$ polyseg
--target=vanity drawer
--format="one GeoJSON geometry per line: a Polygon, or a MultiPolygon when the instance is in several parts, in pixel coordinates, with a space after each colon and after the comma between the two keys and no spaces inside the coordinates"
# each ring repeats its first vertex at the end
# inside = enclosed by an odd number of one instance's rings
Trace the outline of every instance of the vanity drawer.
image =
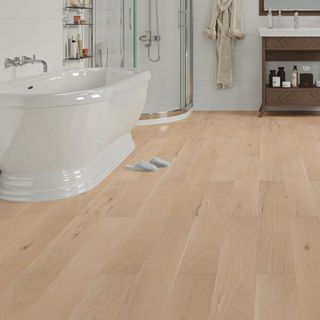
{"type": "Polygon", "coordinates": [[[298,106],[302,107],[307,106],[305,107],[314,106],[320,106],[320,89],[316,88],[296,88],[298,89],[293,88],[289,89],[277,88],[266,88],[265,95],[266,100],[265,101],[267,106],[298,106]]]}
{"type": "Polygon", "coordinates": [[[265,44],[266,46],[266,50],[320,50],[320,37],[267,37],[266,40],[265,44]]]}

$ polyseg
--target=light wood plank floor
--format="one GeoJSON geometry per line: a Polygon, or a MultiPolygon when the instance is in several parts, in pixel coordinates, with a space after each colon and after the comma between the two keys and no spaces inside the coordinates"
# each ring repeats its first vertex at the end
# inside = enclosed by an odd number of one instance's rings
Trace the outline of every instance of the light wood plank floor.
{"type": "Polygon", "coordinates": [[[187,120],[169,125],[135,128],[134,133],[137,149],[124,164],[156,155],[172,161],[172,167],[152,174],[127,171],[122,165],[96,189],[80,197],[48,203],[22,204],[0,202],[0,320],[295,320],[320,320],[320,117],[308,116],[267,116],[261,119],[250,113],[196,113],[187,120]]]}

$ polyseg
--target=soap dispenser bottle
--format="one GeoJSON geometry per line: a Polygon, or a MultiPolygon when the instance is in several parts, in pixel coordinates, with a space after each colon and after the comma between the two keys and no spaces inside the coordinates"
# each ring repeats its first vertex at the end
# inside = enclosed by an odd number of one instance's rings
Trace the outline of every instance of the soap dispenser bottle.
{"type": "Polygon", "coordinates": [[[268,28],[271,29],[273,28],[273,19],[272,12],[272,8],[269,8],[268,13],[268,28]]]}

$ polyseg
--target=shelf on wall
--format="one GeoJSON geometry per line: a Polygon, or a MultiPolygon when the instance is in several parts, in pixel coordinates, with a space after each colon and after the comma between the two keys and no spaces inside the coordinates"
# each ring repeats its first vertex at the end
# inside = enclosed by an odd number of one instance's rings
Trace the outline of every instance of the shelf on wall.
{"type": "MultiPolygon", "coordinates": [[[[77,2],[74,6],[73,3],[76,1],[64,0],[62,21],[63,21],[62,27],[63,29],[63,63],[67,64],[71,62],[83,62],[86,67],[93,67],[95,58],[95,47],[94,43],[95,39],[95,12],[96,8],[95,4],[95,0],[77,2]],[[86,57],[71,58],[71,48],[70,41],[72,38],[76,40],[77,47],[78,45],[78,39],[82,41],[82,48],[88,48],[90,55],[86,57]],[[76,17],[80,19],[84,22],[82,23],[74,18],[76,17]]],[[[79,51],[82,55],[81,49],[79,51]]]]}
{"type": "Polygon", "coordinates": [[[69,6],[65,7],[65,9],[72,10],[93,10],[93,8],[91,7],[76,7],[69,6]]]}
{"type": "Polygon", "coordinates": [[[311,87],[292,87],[288,88],[280,87],[270,87],[267,83],[266,85],[266,89],[273,90],[280,90],[291,91],[295,91],[312,90],[320,90],[320,88],[315,86],[311,87]]]}
{"type": "Polygon", "coordinates": [[[68,58],[63,61],[78,61],[86,59],[88,59],[92,58],[92,56],[88,56],[88,57],[72,58],[68,58]]]}
{"type": "Polygon", "coordinates": [[[65,27],[69,27],[84,26],[93,26],[93,24],[76,24],[72,23],[74,24],[69,23],[71,24],[67,23],[69,24],[64,24],[65,27]]]}

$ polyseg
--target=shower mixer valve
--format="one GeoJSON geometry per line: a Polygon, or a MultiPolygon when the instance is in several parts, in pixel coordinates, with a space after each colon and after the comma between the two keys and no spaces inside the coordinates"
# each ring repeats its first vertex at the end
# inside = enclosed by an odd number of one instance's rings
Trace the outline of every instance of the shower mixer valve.
{"type": "Polygon", "coordinates": [[[144,47],[149,48],[150,46],[151,48],[152,42],[160,42],[161,40],[161,36],[159,35],[151,35],[151,32],[147,32],[146,34],[139,37],[139,40],[143,42],[144,42],[144,47]]]}
{"type": "Polygon", "coordinates": [[[147,48],[149,61],[153,63],[156,63],[160,61],[160,42],[161,40],[159,24],[159,9],[158,0],[149,0],[148,3],[148,14],[147,21],[148,21],[146,29],[146,34],[143,35],[139,37],[139,40],[144,43],[144,47],[147,48]],[[157,43],[157,55],[153,58],[151,52],[152,50],[152,45],[153,43],[157,43]],[[153,7],[154,9],[155,23],[153,23],[153,7]],[[153,24],[155,24],[155,30],[153,33],[153,24]]]}

